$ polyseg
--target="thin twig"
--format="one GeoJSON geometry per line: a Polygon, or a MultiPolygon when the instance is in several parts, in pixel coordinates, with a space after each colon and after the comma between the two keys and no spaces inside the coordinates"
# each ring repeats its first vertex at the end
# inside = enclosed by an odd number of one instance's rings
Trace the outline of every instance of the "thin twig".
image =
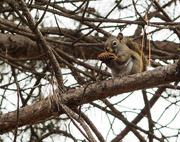
{"type": "MultiPolygon", "coordinates": [[[[154,2],[157,7],[163,14],[166,18],[168,22],[173,22],[173,21],[164,10],[159,4],[157,1],[154,1],[154,2]]],[[[180,32],[178,28],[175,28],[174,31],[176,33],[180,40],[180,32]]]]}
{"type": "MultiPolygon", "coordinates": [[[[73,45],[84,37],[89,35],[90,34],[95,30],[98,28],[99,28],[99,26],[103,23],[101,22],[90,31],[86,34],[85,34],[73,42],[72,45],[73,45]]],[[[114,9],[113,7],[107,15],[106,15],[104,19],[108,19],[107,18],[114,10],[120,3],[122,0],[120,0],[114,7],[114,9]]]]}
{"type": "Polygon", "coordinates": [[[34,29],[38,28],[37,27],[42,21],[47,11],[48,7],[51,0],[49,0],[49,2],[48,2],[44,11],[41,17],[37,23],[35,24],[34,29]]]}
{"type": "MultiPolygon", "coordinates": [[[[160,87],[155,93],[149,102],[150,106],[151,109],[152,107],[157,101],[160,97],[160,96],[163,92],[165,89],[164,87],[160,87]]],[[[122,139],[129,133],[130,129],[127,125],[124,129],[124,131],[123,129],[119,135],[116,135],[118,136],[111,141],[114,142],[115,142],[122,139]]],[[[134,121],[131,121],[131,123],[136,124],[142,120],[142,119],[145,115],[146,114],[145,107],[144,107],[138,115],[139,116],[135,116],[137,117],[132,120],[134,121]]]]}
{"type": "Polygon", "coordinates": [[[110,108],[112,112],[113,112],[117,115],[119,115],[119,117],[123,122],[124,123],[128,126],[129,126],[129,127],[131,130],[137,137],[141,142],[146,142],[144,138],[142,137],[140,133],[136,131],[137,130],[133,128],[136,128],[136,125],[133,124],[132,126],[132,123],[131,123],[122,115],[120,111],[119,111],[106,99],[103,100],[103,101],[107,106],[108,107],[110,108]]]}
{"type": "MultiPolygon", "coordinates": [[[[153,134],[154,133],[153,130],[153,126],[154,126],[151,115],[150,110],[150,105],[148,100],[147,95],[145,90],[142,90],[143,98],[144,98],[145,108],[146,112],[149,125],[149,132],[153,134]]],[[[153,142],[153,137],[150,135],[148,135],[149,139],[149,142],[153,142]]]]}
{"type": "Polygon", "coordinates": [[[17,134],[19,123],[19,103],[20,91],[20,87],[18,82],[16,72],[15,74],[15,70],[12,66],[11,70],[12,68],[12,74],[14,77],[15,82],[17,89],[17,119],[15,131],[14,138],[14,142],[16,142],[17,138],[17,134]]]}
{"type": "Polygon", "coordinates": [[[146,24],[147,24],[145,20],[138,11],[136,7],[136,5],[134,1],[135,0],[132,0],[134,8],[136,12],[140,17],[146,26],[146,24]]]}
{"type": "Polygon", "coordinates": [[[81,115],[82,117],[85,121],[90,127],[95,134],[99,140],[101,142],[106,142],[102,135],[98,130],[92,121],[82,112],[81,111],[81,115]]]}
{"type": "Polygon", "coordinates": [[[87,2],[84,10],[82,16],[82,20],[83,20],[87,9],[89,4],[89,0],[87,0],[87,2]]]}
{"type": "Polygon", "coordinates": [[[22,7],[22,10],[27,19],[29,24],[29,28],[34,32],[37,38],[37,40],[41,42],[42,46],[46,49],[51,61],[51,63],[53,67],[57,81],[58,81],[58,87],[59,87],[61,91],[65,90],[64,86],[63,81],[61,70],[58,62],[57,61],[57,60],[53,53],[49,44],[47,43],[42,34],[38,28],[35,29],[35,22],[29,11],[27,6],[24,1],[25,0],[20,0],[19,3],[22,7]]]}

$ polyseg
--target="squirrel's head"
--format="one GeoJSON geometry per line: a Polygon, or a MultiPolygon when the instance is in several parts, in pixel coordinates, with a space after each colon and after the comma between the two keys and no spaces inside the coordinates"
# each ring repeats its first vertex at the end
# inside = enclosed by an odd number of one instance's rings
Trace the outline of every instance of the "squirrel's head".
{"type": "Polygon", "coordinates": [[[119,33],[117,37],[113,36],[109,37],[105,43],[105,49],[107,52],[116,53],[117,53],[117,48],[123,38],[123,34],[121,33],[119,33]]]}

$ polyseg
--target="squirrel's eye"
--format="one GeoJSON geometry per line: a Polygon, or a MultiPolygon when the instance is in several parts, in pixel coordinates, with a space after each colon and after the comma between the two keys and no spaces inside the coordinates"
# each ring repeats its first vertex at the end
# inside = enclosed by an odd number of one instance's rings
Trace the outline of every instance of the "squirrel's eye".
{"type": "Polygon", "coordinates": [[[116,41],[113,41],[113,45],[116,45],[117,44],[116,41]]]}

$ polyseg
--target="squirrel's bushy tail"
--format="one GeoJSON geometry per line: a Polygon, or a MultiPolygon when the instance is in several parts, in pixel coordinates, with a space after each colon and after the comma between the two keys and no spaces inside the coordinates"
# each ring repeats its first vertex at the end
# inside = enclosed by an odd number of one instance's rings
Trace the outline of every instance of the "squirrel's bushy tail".
{"type": "Polygon", "coordinates": [[[143,71],[146,71],[146,69],[148,62],[147,57],[145,56],[143,51],[141,50],[143,50],[142,47],[141,47],[135,42],[131,39],[129,38],[123,38],[122,42],[123,42],[132,50],[138,53],[142,59],[143,64],[144,66],[143,67],[143,71]]]}

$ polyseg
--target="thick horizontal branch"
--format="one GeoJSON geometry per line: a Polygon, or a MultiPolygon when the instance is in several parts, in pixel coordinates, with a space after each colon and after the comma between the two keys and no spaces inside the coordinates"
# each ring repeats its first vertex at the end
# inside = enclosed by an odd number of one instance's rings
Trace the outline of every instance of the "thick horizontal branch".
{"type": "MultiPolygon", "coordinates": [[[[7,51],[8,54],[15,58],[28,58],[26,59],[33,58],[39,56],[39,49],[36,43],[32,40],[27,37],[19,35],[1,34],[0,35],[0,50],[7,51]]],[[[92,37],[87,37],[88,40],[92,39],[92,43],[76,43],[73,48],[75,50],[71,50],[72,48],[72,44],[73,40],[70,42],[62,41],[62,39],[60,38],[56,38],[56,40],[52,39],[56,45],[57,48],[77,58],[81,58],[92,59],[97,59],[98,54],[99,54],[104,51],[104,45],[103,41],[99,42],[100,43],[95,43],[93,39],[97,39],[97,37],[94,37],[90,36],[92,37]]],[[[166,41],[152,41],[151,48],[152,52],[151,50],[152,55],[163,57],[166,59],[172,59],[177,53],[179,46],[179,44],[166,41]]],[[[138,43],[141,43],[141,39],[135,41],[138,43]]],[[[101,40],[100,37],[99,40],[101,40]]]]}
{"type": "MultiPolygon", "coordinates": [[[[142,89],[150,88],[165,84],[179,80],[179,74],[176,70],[177,66],[176,64],[172,64],[172,65],[165,66],[163,67],[159,67],[153,70],[133,75],[122,77],[124,78],[119,78],[119,77],[112,79],[97,82],[81,88],[75,90],[71,90],[66,93],[62,94],[65,99],[65,104],[71,108],[77,107],[82,102],[82,104],[89,103],[96,100],[114,96],[120,94],[142,89]],[[83,95],[83,102],[82,100],[81,102],[82,97],[83,95]]],[[[48,103],[51,102],[48,100],[53,100],[53,96],[51,96],[50,99],[44,100],[41,101],[29,106],[26,106],[22,108],[20,108],[19,113],[19,126],[22,126],[34,123],[36,123],[39,121],[44,120],[51,117],[52,116],[56,116],[65,112],[61,111],[57,111],[56,103],[52,101],[52,103],[48,103]]],[[[10,131],[14,129],[17,123],[16,124],[17,116],[17,111],[13,111],[2,115],[0,117],[0,134],[2,134],[10,131]]]]}

